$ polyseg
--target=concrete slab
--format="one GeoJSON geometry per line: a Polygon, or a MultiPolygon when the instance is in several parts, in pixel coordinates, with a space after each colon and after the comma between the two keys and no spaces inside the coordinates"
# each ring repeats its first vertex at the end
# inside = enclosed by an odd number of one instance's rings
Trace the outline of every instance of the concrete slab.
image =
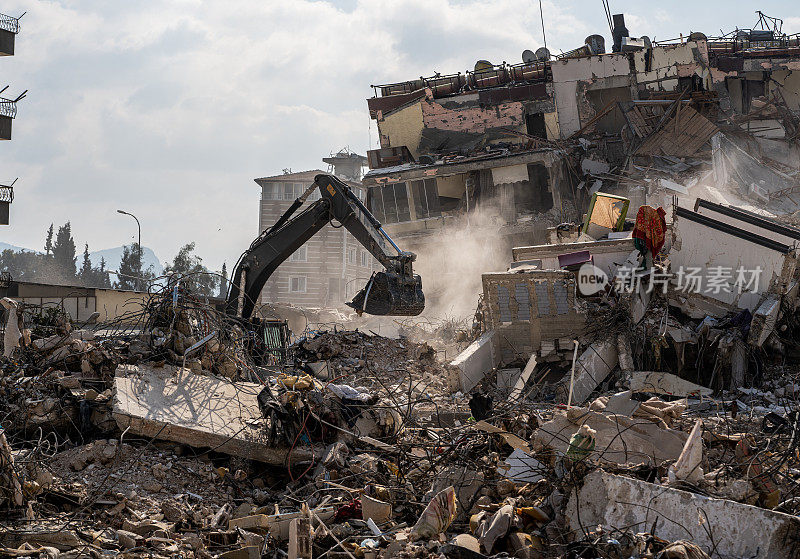
{"type": "Polygon", "coordinates": [[[590,460],[603,463],[630,464],[645,463],[659,465],[668,460],[676,460],[680,455],[687,439],[687,433],[662,427],[647,419],[625,417],[621,415],[607,414],[574,407],[566,411],[557,411],[552,420],[541,425],[533,435],[534,442],[553,449],[562,456],[566,454],[571,436],[578,431],[581,425],[585,424],[595,430],[596,445],[590,460]]]}
{"type": "Polygon", "coordinates": [[[713,392],[713,390],[691,382],[669,373],[654,371],[638,371],[632,373],[630,381],[630,387],[632,392],[644,392],[683,397],[694,395],[710,396],[713,392]]]}
{"type": "MultiPolygon", "coordinates": [[[[290,449],[267,446],[266,421],[261,415],[257,401],[261,386],[253,383],[235,383],[213,377],[197,375],[186,369],[140,367],[124,364],[118,368],[115,387],[113,416],[121,430],[145,437],[172,441],[200,448],[211,448],[219,452],[277,465],[284,465],[290,449]]],[[[293,463],[312,459],[311,450],[296,447],[291,456],[293,463]]]]}
{"type": "Polygon", "coordinates": [[[654,535],[667,540],[689,540],[700,546],[714,558],[737,559],[744,557],[756,559],[787,559],[800,556],[800,518],[728,500],[710,498],[597,470],[587,475],[580,490],[572,493],[567,505],[566,515],[576,538],[582,537],[585,527],[588,531],[601,524],[607,530],[618,528],[637,532],[654,530],[654,535]]]}
{"type": "Polygon", "coordinates": [[[456,357],[450,364],[451,370],[456,370],[458,377],[458,386],[454,389],[467,393],[479,383],[495,366],[493,343],[494,331],[490,331],[483,334],[456,357]]]}
{"type": "MultiPolygon", "coordinates": [[[[580,354],[575,364],[575,373],[572,398],[572,404],[582,404],[617,365],[618,361],[618,352],[616,335],[602,341],[591,344],[584,352],[580,354]]],[[[568,386],[565,395],[568,391],[568,386]]]]}

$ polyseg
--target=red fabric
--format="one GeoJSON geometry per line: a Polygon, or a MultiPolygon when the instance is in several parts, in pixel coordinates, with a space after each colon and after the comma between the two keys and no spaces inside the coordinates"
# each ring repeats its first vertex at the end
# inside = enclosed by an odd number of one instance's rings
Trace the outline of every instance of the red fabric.
{"type": "Polygon", "coordinates": [[[651,253],[654,258],[664,245],[666,230],[665,212],[661,206],[657,209],[647,205],[644,205],[639,208],[634,229],[632,234],[633,238],[640,239],[645,243],[646,247],[651,253]]]}
{"type": "Polygon", "coordinates": [[[358,519],[362,519],[362,507],[360,499],[355,499],[338,508],[334,517],[334,522],[339,522],[344,520],[353,518],[358,519]]]}

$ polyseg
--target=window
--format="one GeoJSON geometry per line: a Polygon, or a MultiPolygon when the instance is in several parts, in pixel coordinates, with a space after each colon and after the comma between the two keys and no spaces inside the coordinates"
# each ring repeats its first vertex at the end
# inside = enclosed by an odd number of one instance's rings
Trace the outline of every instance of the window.
{"type": "Polygon", "coordinates": [[[306,293],[306,276],[300,276],[298,277],[290,277],[290,292],[297,293],[306,293]]]}
{"type": "Polygon", "coordinates": [[[515,292],[514,296],[518,306],[517,316],[518,320],[526,321],[531,319],[530,312],[531,311],[530,296],[527,285],[518,283],[515,286],[515,292]]]}
{"type": "Polygon", "coordinates": [[[410,212],[406,182],[404,182],[379,186],[371,187],[369,204],[372,212],[378,220],[384,223],[393,223],[410,221],[410,212]]]}
{"type": "Polygon", "coordinates": [[[368,263],[367,252],[362,250],[360,253],[360,265],[363,267],[367,267],[368,263]]]}
{"type": "Polygon", "coordinates": [[[328,287],[330,302],[337,302],[341,300],[341,289],[340,284],[341,280],[339,278],[329,277],[329,287],[328,287]]]}
{"type": "Polygon", "coordinates": [[[348,247],[347,250],[347,263],[352,265],[356,265],[356,261],[357,249],[353,247],[348,247]]]}
{"type": "Polygon", "coordinates": [[[273,183],[267,183],[262,186],[262,200],[281,200],[282,198],[280,189],[280,185],[273,183]]]}
{"type": "Polygon", "coordinates": [[[307,262],[307,246],[302,246],[294,252],[290,257],[291,262],[307,262]]]}
{"type": "Polygon", "coordinates": [[[439,200],[436,179],[431,179],[417,180],[410,183],[413,202],[417,219],[421,219],[441,216],[441,210],[439,200]]]}
{"type": "Polygon", "coordinates": [[[499,318],[499,322],[510,323],[512,318],[510,307],[510,299],[508,287],[501,285],[496,285],[498,301],[499,313],[500,314],[499,318]]]}
{"type": "Polygon", "coordinates": [[[375,218],[382,223],[386,222],[383,202],[381,192],[382,186],[376,186],[374,187],[370,187],[368,191],[368,207],[375,218]]]}

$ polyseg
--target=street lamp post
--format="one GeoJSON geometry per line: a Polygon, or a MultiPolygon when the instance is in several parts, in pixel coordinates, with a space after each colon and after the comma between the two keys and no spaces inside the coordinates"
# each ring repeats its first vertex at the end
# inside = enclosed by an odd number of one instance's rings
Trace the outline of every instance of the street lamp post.
{"type": "Polygon", "coordinates": [[[117,212],[121,214],[128,215],[134,218],[137,224],[138,232],[138,241],[137,245],[138,257],[138,267],[136,281],[136,289],[140,291],[140,284],[142,272],[142,261],[143,253],[142,255],[141,236],[141,227],[138,218],[134,215],[128,212],[118,209],[117,212]]]}

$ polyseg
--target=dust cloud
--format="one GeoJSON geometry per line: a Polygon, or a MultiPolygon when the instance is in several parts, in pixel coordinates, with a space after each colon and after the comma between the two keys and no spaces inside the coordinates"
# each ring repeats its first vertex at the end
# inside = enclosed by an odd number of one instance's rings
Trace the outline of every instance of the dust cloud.
{"type": "Polygon", "coordinates": [[[430,319],[470,319],[474,314],[482,287],[481,275],[486,272],[505,271],[511,259],[510,244],[500,237],[500,225],[486,213],[469,213],[468,219],[461,215],[460,221],[443,231],[427,238],[423,245],[412,249],[418,256],[413,268],[421,277],[426,300],[426,308],[421,316],[430,319]]]}

